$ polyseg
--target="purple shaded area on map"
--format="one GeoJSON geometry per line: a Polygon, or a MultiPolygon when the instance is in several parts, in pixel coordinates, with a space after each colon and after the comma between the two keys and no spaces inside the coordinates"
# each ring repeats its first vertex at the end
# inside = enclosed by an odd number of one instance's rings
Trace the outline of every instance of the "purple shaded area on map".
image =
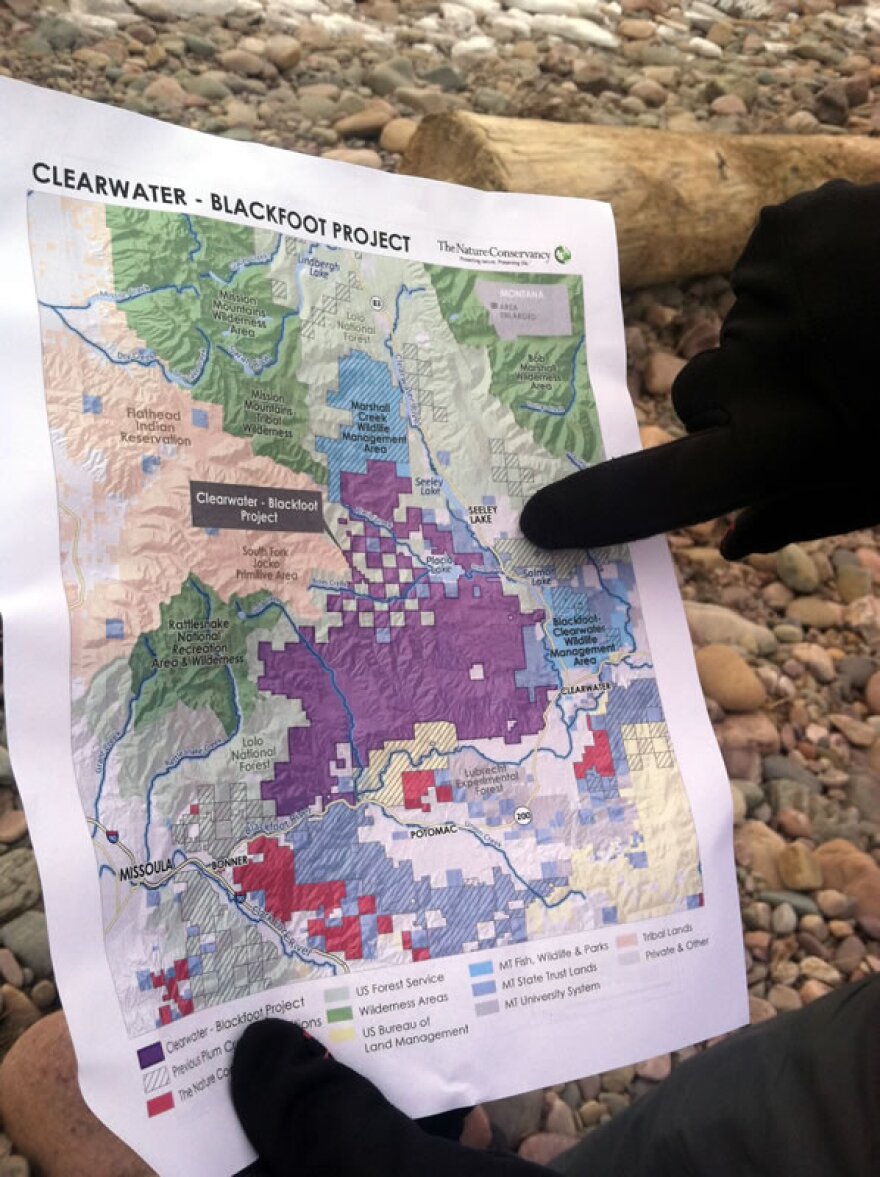
{"type": "Polygon", "coordinates": [[[411,479],[398,477],[395,463],[371,460],[367,464],[367,471],[363,474],[346,472],[341,475],[341,502],[351,509],[369,512],[384,521],[391,522],[401,494],[409,494],[412,490],[411,479]]]}
{"type": "MultiPolygon", "coordinates": [[[[358,586],[355,611],[343,611],[343,602],[354,593],[331,593],[327,599],[327,610],[342,622],[330,629],[327,641],[317,644],[313,628],[300,627],[299,638],[279,650],[261,642],[258,653],[265,670],[258,682],[259,690],[300,700],[311,726],[291,728],[288,733],[289,761],[277,763],[274,779],[262,782],[263,798],[275,800],[279,815],[302,810],[319,797],[328,798],[337,779],[329,770],[337,759],[337,743],[352,744],[354,764],[367,764],[370,752],[391,740],[411,740],[417,723],[445,721],[455,725],[459,740],[499,738],[512,745],[541,729],[549,687],[517,685],[529,675],[525,631],[545,619],[542,610],[522,613],[517,597],[504,594],[496,576],[460,577],[451,582],[432,582],[423,569],[414,569],[414,580],[400,584],[370,582],[370,596],[358,586]]],[[[368,525],[364,530],[368,543],[382,548],[382,533],[368,525]]],[[[411,558],[398,549],[396,568],[412,566],[411,558]]]]}

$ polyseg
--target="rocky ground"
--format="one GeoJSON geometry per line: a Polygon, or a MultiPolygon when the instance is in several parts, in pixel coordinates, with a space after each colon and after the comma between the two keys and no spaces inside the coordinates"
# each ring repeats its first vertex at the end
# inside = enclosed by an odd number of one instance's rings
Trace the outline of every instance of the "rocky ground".
{"type": "MultiPolygon", "coordinates": [[[[456,3],[320,0],[0,0],[0,73],[223,135],[393,169],[422,115],[456,109],[553,119],[701,131],[869,134],[880,132],[880,6],[838,7],[824,0],[460,0],[456,3]]],[[[777,1017],[880,968],[880,554],[875,531],[853,534],[727,565],[717,552],[723,520],[671,536],[707,704],[731,780],[744,944],[753,1022],[777,1017]]],[[[0,1054],[45,1014],[58,1009],[36,868],[7,752],[0,697],[0,1054]]],[[[669,398],[670,383],[685,360],[713,343],[731,298],[728,281],[719,276],[625,295],[630,385],[645,444],[659,444],[678,432],[669,398]]],[[[630,1104],[706,1043],[665,1056],[492,1104],[469,1125],[474,1143],[486,1140],[490,1118],[498,1139],[541,1161],[630,1104]]],[[[29,1163],[0,1135],[0,1177],[26,1176],[29,1163]]],[[[97,1177],[118,1177],[109,1163],[89,1170],[97,1177]]],[[[44,1173],[70,1176],[43,1160],[44,1173]]]]}

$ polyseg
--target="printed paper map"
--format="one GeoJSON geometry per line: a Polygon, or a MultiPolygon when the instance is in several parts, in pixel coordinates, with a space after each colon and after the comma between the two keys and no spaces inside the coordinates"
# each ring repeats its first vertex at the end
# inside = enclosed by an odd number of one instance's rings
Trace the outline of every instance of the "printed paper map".
{"type": "Polygon", "coordinates": [[[703,887],[694,824],[667,731],[627,550],[549,555],[533,548],[518,534],[517,515],[532,490],[602,456],[585,355],[581,277],[480,272],[330,247],[221,220],[40,195],[29,196],[31,245],[40,309],[46,399],[57,475],[63,565],[72,629],[73,750],[78,784],[100,874],[106,950],[128,1033],[134,1037],[208,1007],[295,980],[446,957],[700,907],[703,887]]]}

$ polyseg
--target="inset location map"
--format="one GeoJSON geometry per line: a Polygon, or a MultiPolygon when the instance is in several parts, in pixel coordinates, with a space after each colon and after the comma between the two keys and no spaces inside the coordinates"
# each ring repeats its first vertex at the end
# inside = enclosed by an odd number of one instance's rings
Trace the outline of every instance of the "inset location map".
{"type": "Polygon", "coordinates": [[[603,456],[586,358],[581,276],[472,270],[343,249],[233,222],[37,193],[28,198],[31,249],[39,301],[45,388],[60,507],[63,575],[70,613],[73,750],[76,779],[100,874],[105,948],[128,1034],[137,1037],[217,1005],[293,982],[470,954],[694,910],[704,901],[696,830],[662,709],[629,551],[547,554],[528,545],[517,528],[520,509],[533,490],[603,456]]]}

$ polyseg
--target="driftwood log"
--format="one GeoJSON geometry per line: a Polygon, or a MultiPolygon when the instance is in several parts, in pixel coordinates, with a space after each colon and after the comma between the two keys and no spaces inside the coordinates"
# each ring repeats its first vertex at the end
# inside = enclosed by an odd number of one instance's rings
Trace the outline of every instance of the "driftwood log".
{"type": "Polygon", "coordinates": [[[637,287],[700,275],[729,272],[753,228],[760,208],[839,177],[861,183],[880,180],[880,140],[851,136],[799,136],[684,133],[499,118],[460,112],[426,117],[411,140],[400,167],[403,173],[453,182],[485,190],[591,198],[611,202],[617,225],[622,286],[637,287]]]}

